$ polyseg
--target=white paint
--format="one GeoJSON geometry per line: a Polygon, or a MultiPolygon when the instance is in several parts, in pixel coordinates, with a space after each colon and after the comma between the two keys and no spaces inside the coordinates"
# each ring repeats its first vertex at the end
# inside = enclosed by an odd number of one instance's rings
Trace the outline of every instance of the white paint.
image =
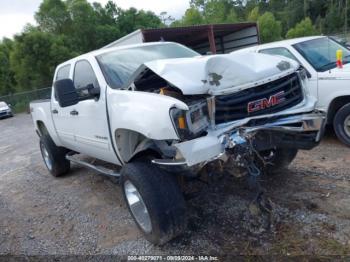
{"type": "Polygon", "coordinates": [[[293,46],[294,44],[325,37],[323,36],[316,36],[312,37],[306,37],[270,43],[240,50],[232,54],[244,54],[258,52],[262,50],[276,48],[285,48],[294,55],[306,70],[311,74],[311,78],[307,82],[308,90],[310,94],[317,98],[318,101],[316,107],[321,110],[328,111],[333,100],[342,96],[350,96],[350,64],[345,64],[342,69],[336,68],[323,72],[317,72],[311,65],[293,46]]]}
{"type": "Polygon", "coordinates": [[[234,54],[206,56],[200,56],[192,58],[173,59],[152,61],[144,64],[150,69],[175,86],[181,89],[183,93],[188,95],[209,93],[215,95],[219,94],[236,92],[241,90],[272,81],[296,71],[298,67],[297,63],[288,59],[283,59],[266,55],[250,53],[244,54],[234,54]],[[282,61],[288,65],[289,69],[281,71],[277,66],[282,61]],[[217,81],[215,81],[215,75],[222,77],[217,81]],[[216,84],[212,83],[213,79],[216,84]]]}

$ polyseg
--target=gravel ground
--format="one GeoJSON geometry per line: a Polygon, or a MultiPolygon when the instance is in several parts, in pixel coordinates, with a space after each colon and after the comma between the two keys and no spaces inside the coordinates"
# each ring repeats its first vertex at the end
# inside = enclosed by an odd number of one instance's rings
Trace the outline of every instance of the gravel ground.
{"type": "Polygon", "coordinates": [[[125,255],[142,254],[163,255],[167,254],[260,255],[350,255],[350,149],[340,144],[330,131],[319,147],[311,151],[301,151],[289,169],[277,176],[265,178],[263,184],[271,201],[273,212],[253,216],[250,208],[251,194],[241,179],[227,177],[219,179],[210,186],[203,185],[204,190],[195,198],[188,201],[189,223],[187,233],[162,247],[154,246],[143,239],[127,210],[122,198],[121,190],[113,179],[98,175],[94,172],[74,165],[71,173],[61,178],[54,178],[49,175],[40,156],[37,136],[33,130],[30,115],[21,114],[0,122],[0,254],[52,255],[83,254],[112,254],[125,255]]]}

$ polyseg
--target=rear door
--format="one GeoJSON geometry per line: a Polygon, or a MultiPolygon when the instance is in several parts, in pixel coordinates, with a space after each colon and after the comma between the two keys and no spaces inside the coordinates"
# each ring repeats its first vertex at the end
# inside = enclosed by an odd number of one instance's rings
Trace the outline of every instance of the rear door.
{"type": "MultiPolygon", "coordinates": [[[[75,119],[72,117],[71,112],[73,110],[73,106],[65,107],[64,108],[60,107],[55,95],[53,91],[52,97],[51,110],[53,120],[56,130],[58,136],[63,146],[72,150],[76,150],[75,131],[74,129],[75,119]]],[[[66,64],[57,69],[56,75],[54,81],[70,78],[71,72],[71,64],[66,64]]]]}

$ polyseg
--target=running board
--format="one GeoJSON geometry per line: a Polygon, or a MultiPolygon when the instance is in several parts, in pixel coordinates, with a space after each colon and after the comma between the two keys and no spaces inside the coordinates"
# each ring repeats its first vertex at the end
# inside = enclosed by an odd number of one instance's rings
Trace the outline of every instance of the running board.
{"type": "Polygon", "coordinates": [[[106,168],[102,166],[96,166],[87,162],[82,161],[74,158],[73,155],[68,153],[66,156],[66,159],[76,164],[89,168],[102,174],[105,175],[116,177],[120,178],[120,174],[115,172],[114,170],[106,168]]]}

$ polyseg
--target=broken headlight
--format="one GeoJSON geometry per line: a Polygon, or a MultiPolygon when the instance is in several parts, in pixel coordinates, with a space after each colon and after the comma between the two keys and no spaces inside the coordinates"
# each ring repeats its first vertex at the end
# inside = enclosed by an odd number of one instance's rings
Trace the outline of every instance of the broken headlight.
{"type": "Polygon", "coordinates": [[[202,101],[204,102],[197,103],[190,105],[188,111],[181,110],[176,108],[172,108],[170,112],[171,117],[175,128],[180,139],[183,140],[193,139],[202,135],[205,133],[209,125],[208,114],[208,109],[206,101],[202,101]]]}

